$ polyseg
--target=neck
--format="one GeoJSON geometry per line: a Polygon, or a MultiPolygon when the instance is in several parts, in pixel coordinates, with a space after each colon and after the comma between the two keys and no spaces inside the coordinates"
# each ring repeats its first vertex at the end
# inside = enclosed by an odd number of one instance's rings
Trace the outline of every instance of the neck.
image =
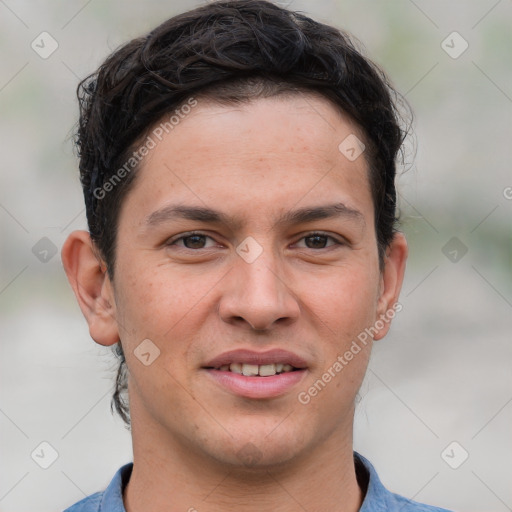
{"type": "Polygon", "coordinates": [[[298,455],[291,460],[277,465],[236,466],[224,464],[202,453],[196,453],[182,440],[171,439],[154,426],[144,425],[144,432],[135,421],[132,427],[134,454],[134,469],[124,494],[126,512],[139,512],[147,510],[154,512],[230,512],[272,510],[276,512],[323,511],[358,512],[364,497],[357,483],[353,459],[351,428],[344,436],[336,433],[308,453],[298,455]]]}

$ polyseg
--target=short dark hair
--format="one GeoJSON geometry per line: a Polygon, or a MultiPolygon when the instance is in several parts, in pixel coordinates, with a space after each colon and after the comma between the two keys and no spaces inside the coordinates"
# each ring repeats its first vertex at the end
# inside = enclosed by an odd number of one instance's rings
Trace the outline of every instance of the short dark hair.
{"type": "MultiPolygon", "coordinates": [[[[212,2],[169,19],[144,36],[130,41],[110,55],[97,71],[83,80],[78,87],[80,114],[75,141],[78,149],[80,174],[90,235],[113,280],[114,274],[118,217],[122,202],[136,179],[138,163],[134,151],[163,117],[177,111],[191,98],[206,98],[223,104],[244,103],[256,98],[305,93],[320,94],[358,125],[363,135],[375,213],[376,234],[380,264],[396,231],[397,215],[395,181],[396,161],[408,129],[403,126],[402,106],[409,114],[405,100],[393,89],[384,73],[361,53],[346,33],[264,0],[234,0],[212,2]]],[[[129,427],[129,408],[125,393],[127,389],[127,372],[121,341],[114,347],[120,361],[112,405],[129,427]]]]}

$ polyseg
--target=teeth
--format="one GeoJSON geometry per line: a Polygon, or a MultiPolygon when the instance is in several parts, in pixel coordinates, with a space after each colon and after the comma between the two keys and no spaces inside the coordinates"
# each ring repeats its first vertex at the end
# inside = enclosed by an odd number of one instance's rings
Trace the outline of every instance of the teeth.
{"type": "Polygon", "coordinates": [[[247,364],[233,363],[229,365],[224,365],[220,367],[221,371],[229,371],[246,376],[263,376],[261,377],[272,376],[284,372],[289,372],[293,370],[293,366],[289,364],[284,364],[280,363],[276,364],[269,364],[261,365],[247,364]]]}
{"type": "Polygon", "coordinates": [[[236,363],[232,363],[229,367],[229,369],[230,371],[235,373],[242,374],[242,364],[236,363]]]}
{"type": "Polygon", "coordinates": [[[242,374],[245,376],[257,376],[259,367],[258,365],[247,364],[243,364],[242,367],[242,374]]]}
{"type": "Polygon", "coordinates": [[[259,375],[262,376],[272,376],[276,374],[276,366],[273,364],[266,364],[268,365],[263,365],[259,366],[259,375]]]}

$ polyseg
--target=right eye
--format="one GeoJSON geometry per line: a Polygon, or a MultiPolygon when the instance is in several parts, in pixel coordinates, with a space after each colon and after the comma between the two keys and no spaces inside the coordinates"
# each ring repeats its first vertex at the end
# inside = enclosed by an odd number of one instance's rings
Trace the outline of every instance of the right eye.
{"type": "Polygon", "coordinates": [[[215,243],[211,245],[207,246],[207,241],[208,239],[214,242],[214,241],[210,236],[200,233],[193,232],[182,235],[167,242],[165,246],[177,246],[181,248],[189,249],[193,250],[204,249],[215,246],[215,243]]]}

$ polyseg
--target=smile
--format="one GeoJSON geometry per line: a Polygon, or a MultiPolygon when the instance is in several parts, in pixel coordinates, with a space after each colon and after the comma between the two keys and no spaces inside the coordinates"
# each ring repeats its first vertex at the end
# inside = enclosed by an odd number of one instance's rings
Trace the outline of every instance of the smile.
{"type": "Polygon", "coordinates": [[[277,363],[259,365],[246,363],[241,364],[239,363],[233,363],[229,365],[226,364],[214,369],[221,371],[227,371],[246,376],[254,376],[267,377],[296,370],[298,370],[289,364],[277,363]]]}
{"type": "Polygon", "coordinates": [[[277,349],[260,352],[248,349],[239,349],[221,354],[208,362],[202,368],[211,380],[224,391],[230,394],[245,398],[260,399],[268,399],[278,397],[291,392],[307,374],[307,363],[303,358],[296,354],[281,349],[277,349]]]}

